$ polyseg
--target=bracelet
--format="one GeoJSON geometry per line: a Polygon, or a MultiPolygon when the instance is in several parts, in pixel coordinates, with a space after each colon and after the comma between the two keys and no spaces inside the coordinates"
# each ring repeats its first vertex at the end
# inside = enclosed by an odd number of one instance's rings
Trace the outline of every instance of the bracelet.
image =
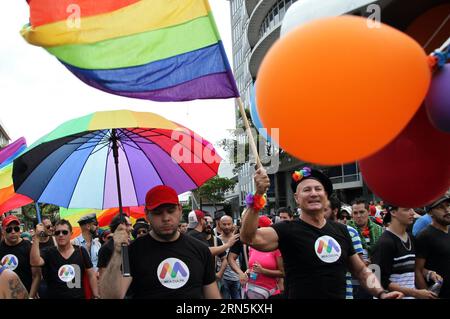
{"type": "Polygon", "coordinates": [[[265,206],[267,201],[265,195],[253,194],[249,193],[246,197],[246,200],[245,198],[247,208],[252,208],[256,211],[260,211],[265,206]]]}

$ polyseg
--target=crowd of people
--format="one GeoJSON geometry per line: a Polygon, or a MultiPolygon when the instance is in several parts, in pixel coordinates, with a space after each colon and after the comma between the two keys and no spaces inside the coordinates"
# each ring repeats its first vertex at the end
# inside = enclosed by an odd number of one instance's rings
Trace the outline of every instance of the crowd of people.
{"type": "Polygon", "coordinates": [[[100,232],[95,214],[83,216],[78,222],[82,233],[73,239],[73,228],[69,221],[62,219],[54,223],[46,217],[29,232],[22,232],[20,220],[13,214],[1,216],[2,238],[0,245],[0,298],[83,299],[146,298],[271,299],[294,298],[323,299],[419,298],[424,299],[450,298],[450,196],[446,194],[422,210],[357,199],[350,205],[343,204],[333,193],[333,186],[327,176],[315,169],[306,168],[293,174],[292,188],[297,206],[295,213],[288,207],[280,207],[274,216],[261,215],[270,181],[264,169],[257,170],[255,176],[256,193],[246,197],[247,206],[240,222],[223,213],[210,214],[200,210],[190,211],[186,221],[182,220],[182,208],[175,190],[166,186],[157,186],[148,191],[146,198],[146,218],[138,219],[133,226],[130,217],[120,214],[113,218],[108,229],[100,232]],[[123,245],[128,246],[130,276],[123,276],[123,245]]]}

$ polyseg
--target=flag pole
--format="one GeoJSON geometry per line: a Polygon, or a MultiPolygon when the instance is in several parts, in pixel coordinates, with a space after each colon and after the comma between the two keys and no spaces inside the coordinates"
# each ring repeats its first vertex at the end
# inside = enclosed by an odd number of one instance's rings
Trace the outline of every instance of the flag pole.
{"type": "Polygon", "coordinates": [[[40,209],[38,204],[39,203],[35,202],[36,214],[37,220],[39,225],[42,222],[41,217],[40,209]]]}
{"type": "Polygon", "coordinates": [[[238,104],[240,113],[242,118],[244,122],[244,126],[246,131],[249,142],[250,149],[254,156],[256,161],[256,169],[258,169],[262,167],[262,166],[258,152],[254,139],[250,126],[244,107],[241,97],[237,97],[236,100],[238,104]]]}

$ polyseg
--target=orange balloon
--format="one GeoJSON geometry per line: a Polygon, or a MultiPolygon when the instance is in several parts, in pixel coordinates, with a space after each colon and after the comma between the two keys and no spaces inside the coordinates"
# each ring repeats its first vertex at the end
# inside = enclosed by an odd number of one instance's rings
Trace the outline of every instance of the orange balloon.
{"type": "Polygon", "coordinates": [[[305,161],[325,165],[333,165],[355,161],[366,157],[378,151],[396,137],[411,119],[421,104],[429,87],[431,74],[427,61],[427,57],[420,45],[407,35],[389,26],[382,24],[374,28],[369,28],[367,19],[353,16],[342,16],[317,20],[299,27],[277,41],[268,52],[261,65],[258,74],[257,99],[258,111],[264,125],[270,133],[271,128],[279,128],[279,145],[290,154],[305,161]]]}

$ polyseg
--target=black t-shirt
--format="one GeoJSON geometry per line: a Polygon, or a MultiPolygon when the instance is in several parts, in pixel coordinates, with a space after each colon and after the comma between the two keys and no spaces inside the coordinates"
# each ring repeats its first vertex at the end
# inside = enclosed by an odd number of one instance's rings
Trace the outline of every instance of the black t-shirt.
{"type": "MultiPolygon", "coordinates": [[[[209,235],[203,232],[198,232],[198,231],[194,229],[190,229],[186,234],[195,238],[206,244],[209,247],[215,247],[224,245],[220,238],[216,237],[217,241],[215,246],[214,242],[214,237],[213,233],[208,241],[207,236],[209,235]]],[[[222,257],[226,256],[226,251],[217,256],[220,258],[224,258],[222,257]]]]}
{"type": "Polygon", "coordinates": [[[113,253],[114,249],[114,241],[115,240],[111,239],[101,247],[98,253],[98,260],[97,267],[100,268],[106,268],[108,265],[113,253]]]}
{"type": "Polygon", "coordinates": [[[61,255],[56,247],[51,247],[45,250],[41,256],[45,263],[44,267],[46,274],[46,279],[48,287],[48,297],[51,299],[84,299],[85,297],[83,286],[83,277],[85,274],[85,270],[93,267],[91,260],[88,253],[85,248],[73,245],[74,251],[70,257],[66,259],[61,255]]]}
{"type": "Polygon", "coordinates": [[[449,234],[437,229],[434,226],[430,225],[418,234],[416,241],[416,254],[417,258],[423,258],[426,260],[425,264],[425,268],[436,272],[443,277],[443,284],[439,296],[441,298],[450,298],[450,234],[449,234]]]}
{"type": "Polygon", "coordinates": [[[207,234],[203,232],[200,232],[194,229],[190,229],[190,230],[186,232],[186,235],[192,236],[193,237],[204,242],[207,242],[207,234]]]}
{"type": "Polygon", "coordinates": [[[18,245],[14,246],[8,246],[4,241],[0,243],[0,258],[1,264],[6,266],[17,274],[24,285],[28,291],[30,291],[32,282],[32,275],[30,261],[31,243],[23,239],[18,245]]]}
{"type": "Polygon", "coordinates": [[[51,247],[55,247],[54,240],[53,242],[53,237],[49,237],[49,240],[48,241],[44,243],[40,242],[39,244],[39,248],[41,253],[41,255],[43,250],[51,247]]]}
{"type": "MultiPolygon", "coordinates": [[[[48,249],[52,247],[55,247],[55,243],[54,242],[53,237],[49,237],[49,239],[48,241],[44,243],[40,243],[39,246],[40,254],[42,255],[44,251],[44,250],[48,249]]],[[[42,277],[43,277],[45,281],[47,277],[46,269],[44,267],[42,270],[42,277]]]]}
{"type": "Polygon", "coordinates": [[[215,282],[215,273],[213,265],[213,258],[207,246],[196,239],[186,235],[180,234],[179,238],[173,242],[160,242],[154,239],[150,236],[146,236],[139,238],[130,245],[129,252],[129,257],[132,280],[131,288],[134,298],[141,299],[198,299],[203,297],[202,289],[204,285],[208,285],[215,282]]]}
{"type": "Polygon", "coordinates": [[[386,290],[391,282],[407,288],[415,288],[415,248],[413,236],[410,233],[406,242],[404,242],[397,236],[387,229],[381,236],[374,247],[371,260],[373,264],[380,266],[381,280],[381,284],[386,290]]]}
{"type": "MultiPolygon", "coordinates": [[[[240,266],[241,270],[244,272],[247,270],[248,266],[246,263],[244,256],[244,246],[240,239],[236,241],[230,249],[229,251],[231,254],[231,252],[239,256],[240,266]]],[[[248,246],[246,246],[247,250],[246,253],[248,258],[249,255],[248,246]]]]}
{"type": "Polygon", "coordinates": [[[277,223],[271,226],[275,229],[279,238],[279,249],[283,257],[286,273],[286,291],[288,291],[288,298],[297,299],[345,299],[346,293],[346,275],[348,258],[356,253],[346,226],[332,221],[327,221],[324,227],[320,229],[306,223],[301,220],[277,223]]]}

